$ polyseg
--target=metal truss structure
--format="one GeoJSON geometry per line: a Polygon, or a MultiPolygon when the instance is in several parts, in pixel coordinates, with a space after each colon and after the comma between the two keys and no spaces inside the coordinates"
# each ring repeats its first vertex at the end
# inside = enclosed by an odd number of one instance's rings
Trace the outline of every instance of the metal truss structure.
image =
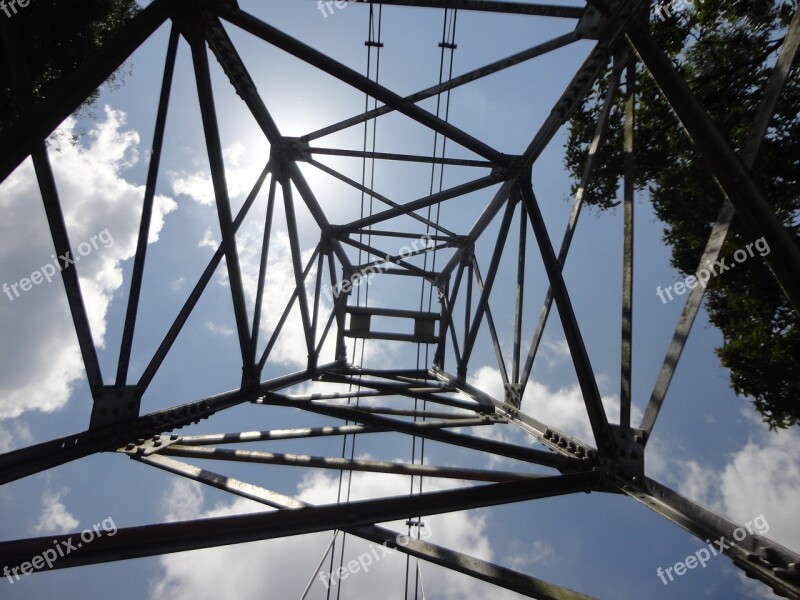
{"type": "MultiPolygon", "coordinates": [[[[278,509],[260,513],[126,528],[56,562],[62,568],[320,531],[339,530],[534,598],[587,598],[582,594],[412,537],[406,546],[396,545],[396,533],[375,523],[585,492],[615,493],[631,497],[702,540],[731,538],[737,526],[644,475],[644,459],[649,439],[704,293],[700,285],[690,294],[641,424],[631,424],[631,373],[633,240],[633,181],[624,181],[624,252],[621,411],[616,423],[606,413],[562,273],[598,147],[602,145],[615,95],[625,94],[625,151],[632,160],[636,60],[643,62],[728,197],[703,258],[716,259],[734,213],[773,249],[766,259],[795,307],[800,306],[800,252],[768,206],[749,173],[796,50],[800,29],[795,19],[752,129],[745,156],[734,154],[647,29],[648,4],[637,0],[591,0],[582,8],[486,0],[381,0],[378,4],[573,20],[574,31],[405,97],[240,9],[236,0],[155,0],[95,57],[59,85],[60,92],[32,106],[20,91],[21,119],[0,141],[0,181],[31,156],[57,254],[72,250],[44,140],[162,24],[171,26],[117,373],[112,383],[102,375],[76,270],[61,271],[93,402],[88,428],[83,432],[0,455],[0,481],[6,483],[100,452],[116,452],[142,463],[278,509]],[[190,49],[219,220],[223,240],[139,379],[131,381],[129,369],[177,51],[183,40],[190,49]],[[594,47],[521,155],[507,155],[419,105],[426,100],[580,40],[593,40],[594,47]],[[239,389],[166,409],[146,412],[144,394],[223,260],[227,269],[241,355],[242,379],[239,389]],[[318,69],[367,96],[372,104],[364,113],[301,137],[285,137],[268,111],[228,31],[235,28],[318,69]],[[487,482],[448,490],[316,506],[265,488],[195,466],[186,459],[220,460],[487,482]],[[611,82],[563,241],[558,249],[547,231],[533,187],[531,166],[588,95],[597,78],[611,71],[611,82]],[[437,466],[413,459],[410,463],[272,453],[245,449],[253,442],[331,436],[358,437],[401,434],[537,466],[546,473],[437,466]],[[529,415],[522,399],[553,303],[566,338],[594,438],[582,441],[529,415]],[[210,51],[270,145],[269,160],[237,215],[231,208],[209,63],[210,51]],[[409,201],[396,201],[318,161],[322,155],[467,168],[479,173],[464,183],[409,201]],[[364,126],[393,111],[406,116],[472,158],[402,154],[315,146],[318,139],[350,127],[364,126]],[[222,434],[173,433],[243,403],[295,409],[341,421],[344,425],[222,434]],[[275,206],[283,202],[296,287],[287,306],[270,306],[264,288],[275,206]],[[236,233],[263,187],[268,196],[255,309],[247,308],[236,233]],[[505,356],[489,302],[509,233],[517,228],[515,310],[511,357],[505,356]],[[297,164],[306,163],[350,186],[380,208],[351,222],[331,223],[319,191],[310,185],[297,164]],[[381,277],[403,277],[428,291],[430,299],[416,307],[374,308],[360,301],[358,280],[378,270],[381,277]],[[424,349],[425,364],[369,369],[348,358],[348,342],[384,339],[424,349]],[[308,358],[306,370],[266,380],[262,375],[290,314],[299,312],[308,358]],[[527,251],[538,251],[550,286],[526,354],[523,310],[527,251]],[[506,394],[498,399],[467,384],[467,372],[480,331],[488,331],[506,394]],[[481,215],[467,231],[451,231],[437,220],[438,207],[478,192],[484,199],[481,215]],[[318,226],[319,238],[310,260],[303,262],[296,212],[303,205],[318,226]],[[469,432],[514,425],[528,434],[529,444],[513,444],[469,432]],[[490,259],[483,273],[474,248],[499,221],[490,259]],[[283,314],[270,339],[258,341],[264,307],[283,314]],[[382,331],[372,327],[379,320],[414,322],[412,332],[382,331]],[[384,249],[398,239],[420,244],[401,255],[384,249]],[[289,388],[313,381],[322,392],[292,394],[289,388]],[[330,310],[322,302],[322,285],[338,290],[330,310]],[[325,343],[334,346],[333,361],[319,360],[325,343]]],[[[800,571],[796,554],[762,536],[753,535],[724,551],[739,568],[785,597],[800,599],[800,571]]],[[[51,537],[0,542],[0,563],[12,564],[54,543],[51,537]]],[[[9,22],[4,24],[3,51],[18,90],[25,90],[26,77],[9,22]]]]}

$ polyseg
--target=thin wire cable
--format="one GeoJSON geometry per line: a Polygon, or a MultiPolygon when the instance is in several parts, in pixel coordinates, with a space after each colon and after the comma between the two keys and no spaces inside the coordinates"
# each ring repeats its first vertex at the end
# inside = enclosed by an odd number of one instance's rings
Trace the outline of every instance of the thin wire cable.
{"type": "Polygon", "coordinates": [[[421,565],[420,567],[419,559],[417,562],[417,579],[422,595],[422,600],[426,600],[422,578],[421,565]]]}
{"type": "MultiPolygon", "coordinates": [[[[375,47],[375,82],[379,83],[380,71],[380,61],[382,22],[382,5],[378,4],[377,29],[377,36],[375,29],[375,16],[374,5],[370,2],[367,48],[367,75],[370,79],[372,75],[372,48],[375,47]]],[[[367,160],[371,161],[369,189],[374,189],[375,173],[375,159],[366,157],[370,134],[369,129],[370,121],[366,121],[364,125],[363,147],[365,155],[362,161],[362,186],[360,208],[360,216],[364,219],[366,194],[363,190],[366,186],[367,174],[367,160]]],[[[358,338],[354,343],[354,357],[359,356],[358,365],[363,367],[364,355],[366,340],[361,338],[360,355],[358,349],[358,338]]],[[[339,568],[343,569],[347,534],[343,532],[339,558],[339,568]]],[[[377,126],[377,119],[372,119],[371,147],[374,155],[376,148],[377,126]]],[[[351,497],[353,471],[347,470],[346,502],[349,502],[351,497]]],[[[337,503],[341,500],[344,471],[340,471],[337,503]]],[[[369,299],[369,279],[367,279],[364,294],[364,307],[368,307],[369,299]]],[[[350,460],[354,458],[356,435],[352,434],[350,444],[350,460]]],[[[372,215],[374,211],[374,199],[370,193],[368,215],[372,215]]],[[[361,306],[361,286],[359,284],[356,295],[356,306],[361,306]]],[[[370,95],[365,95],[365,112],[370,111],[370,95]]],[[[363,250],[359,246],[358,255],[358,265],[362,264],[363,250]]],[[[371,224],[367,230],[367,244],[371,246],[371,224]]],[[[344,458],[346,451],[347,435],[343,441],[342,458],[344,458]]],[[[341,581],[337,589],[336,599],[340,598],[342,586],[341,581]]],[[[364,232],[359,232],[359,242],[363,243],[364,232]]],[[[356,409],[360,403],[360,397],[356,396],[356,409]]],[[[377,99],[373,99],[373,109],[377,107],[377,99]]],[[[361,385],[356,385],[357,393],[361,391],[361,385]]],[[[348,390],[352,391],[354,383],[350,383],[348,390]]],[[[349,406],[352,398],[348,398],[349,406]]]]}
{"type": "Polygon", "coordinates": [[[335,543],[335,540],[340,530],[335,530],[333,536],[313,574],[312,574],[311,578],[300,599],[301,600],[305,600],[309,592],[312,587],[314,582],[328,555],[331,551],[335,543]]]}
{"type": "MultiPolygon", "coordinates": [[[[445,9],[443,21],[439,71],[439,86],[444,82],[446,51],[450,51],[447,79],[452,80],[455,49],[457,9],[445,9]]],[[[420,291],[419,309],[421,313],[425,305],[425,292],[427,287],[428,294],[427,311],[431,311],[433,304],[434,285],[422,278],[420,291]]],[[[435,209],[435,223],[438,228],[441,215],[441,202],[427,207],[427,218],[430,222],[435,209]]],[[[427,271],[430,253],[431,271],[435,272],[437,251],[430,252],[423,255],[423,269],[427,271]]],[[[418,559],[416,559],[415,599],[418,599],[421,586],[421,573],[418,559]]],[[[433,195],[436,185],[436,163],[432,161],[429,193],[433,195]]],[[[444,122],[449,122],[451,90],[446,90],[444,122]]],[[[437,158],[439,147],[439,133],[434,131],[433,150],[433,159],[437,158]]],[[[412,436],[412,464],[416,464],[417,452],[417,443],[416,436],[412,436]]],[[[421,369],[422,343],[417,343],[416,369],[421,369]]],[[[406,597],[408,597],[408,587],[411,557],[406,555],[406,597]]],[[[438,192],[443,190],[443,177],[445,165],[441,164],[439,168],[438,192]]],[[[425,438],[420,439],[420,464],[424,464],[425,454],[425,438]]],[[[442,93],[437,95],[436,116],[440,118],[442,107],[442,93]]],[[[430,358],[430,347],[425,343],[424,354],[424,364],[428,366],[430,358]]],[[[446,136],[442,136],[441,147],[441,157],[445,157],[447,140],[446,136]]],[[[420,537],[421,519],[416,520],[416,538],[420,537]]],[[[411,476],[409,496],[413,495],[415,478],[411,476]]],[[[406,533],[411,537],[412,519],[410,515],[406,533]]],[[[418,494],[423,492],[423,477],[419,477],[418,494]]],[[[415,413],[418,409],[419,400],[415,398],[415,413]]],[[[423,411],[427,409],[427,400],[423,400],[423,411]]],[[[426,236],[431,230],[430,225],[426,225],[426,236]]],[[[414,421],[419,420],[415,414],[414,421]]],[[[422,594],[424,600],[424,588],[422,594]]]]}

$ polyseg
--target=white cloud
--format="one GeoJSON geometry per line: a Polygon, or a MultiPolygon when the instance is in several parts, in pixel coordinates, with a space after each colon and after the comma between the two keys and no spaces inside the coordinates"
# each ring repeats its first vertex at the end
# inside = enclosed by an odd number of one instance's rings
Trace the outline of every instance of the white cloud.
{"type": "Polygon", "coordinates": [[[739,579],[739,585],[736,587],[740,597],[747,598],[750,600],[775,600],[778,596],[766,585],[760,581],[749,578],[743,572],[738,571],[737,575],[739,579]]]}
{"type": "Polygon", "coordinates": [[[196,518],[202,513],[203,498],[202,487],[198,482],[182,479],[178,479],[173,482],[171,492],[164,497],[164,508],[165,522],[169,522],[185,520],[196,518]]]}
{"type": "Polygon", "coordinates": [[[552,368],[561,362],[569,359],[571,355],[567,342],[563,339],[553,341],[555,340],[545,338],[542,343],[543,347],[539,354],[546,360],[548,368],[552,368]]]}
{"type": "Polygon", "coordinates": [[[48,489],[44,491],[41,499],[42,507],[42,511],[38,521],[32,528],[33,533],[44,534],[65,533],[74,530],[79,525],[79,521],[70,513],[66,506],[61,499],[70,492],[68,488],[64,488],[58,491],[53,491],[48,489]]]}
{"type": "MultiPolygon", "coordinates": [[[[91,240],[107,229],[114,244],[100,244],[71,268],[77,268],[92,332],[97,345],[103,347],[108,308],[114,294],[122,285],[122,262],[134,255],[144,186],[132,184],[123,177],[123,171],[137,162],[139,138],[135,131],[124,131],[125,114],[105,107],[105,121],[99,123],[76,145],[64,144],[50,155],[74,256],[80,244],[91,240]]],[[[51,284],[45,281],[11,300],[4,294],[0,299],[5,304],[0,314],[0,327],[7,341],[0,368],[0,418],[14,418],[28,410],[53,411],[66,404],[73,386],[85,375],[60,276],[56,275],[51,284]]],[[[52,263],[53,246],[42,207],[42,201],[31,162],[27,159],[0,187],[0,208],[4,217],[0,224],[0,281],[11,285],[52,263]]],[[[167,214],[176,208],[174,201],[164,196],[156,196],[149,242],[157,240],[167,214]]],[[[58,130],[62,140],[68,138],[75,129],[75,121],[70,117],[58,130]]]]}
{"type": "Polygon", "coordinates": [[[555,552],[553,547],[549,542],[542,540],[535,540],[530,546],[519,544],[514,547],[515,552],[508,560],[509,566],[516,570],[524,572],[537,563],[544,561],[555,552]]]}
{"type": "Polygon", "coordinates": [[[8,423],[7,427],[0,420],[0,453],[8,452],[22,446],[30,443],[33,439],[29,425],[21,420],[15,420],[8,423]]]}
{"type": "MultiPolygon", "coordinates": [[[[225,162],[225,177],[228,189],[228,194],[231,199],[248,193],[252,184],[257,178],[262,168],[251,165],[242,165],[242,160],[246,154],[246,150],[241,142],[237,141],[223,149],[223,158],[225,162]]],[[[175,194],[188,196],[194,201],[202,205],[211,206],[215,204],[215,197],[212,178],[209,171],[206,167],[192,172],[183,171],[169,173],[172,180],[172,187],[175,194]]]]}
{"type": "Polygon", "coordinates": [[[735,521],[743,523],[763,513],[770,526],[768,537],[800,552],[800,523],[796,517],[796,511],[800,501],[800,436],[793,429],[777,433],[768,433],[758,441],[749,441],[747,445],[734,455],[721,474],[721,494],[724,500],[725,512],[735,521]]]}
{"type": "Polygon", "coordinates": [[[235,168],[242,166],[242,160],[245,156],[247,152],[245,147],[238,139],[229,146],[223,150],[223,157],[225,161],[235,168]]]}
{"type": "Polygon", "coordinates": [[[207,330],[215,334],[223,336],[232,336],[235,332],[233,328],[222,325],[209,320],[205,324],[207,330]]]}
{"type": "Polygon", "coordinates": [[[187,196],[196,202],[202,205],[212,206],[215,201],[213,186],[210,175],[203,172],[195,172],[193,173],[172,174],[173,178],[172,186],[174,194],[187,196]]]}
{"type": "Polygon", "coordinates": [[[198,248],[208,247],[215,251],[220,246],[220,242],[215,239],[213,235],[212,231],[210,227],[208,227],[205,232],[203,237],[198,243],[198,248]]]}
{"type": "Polygon", "coordinates": [[[654,439],[648,447],[654,459],[648,462],[648,472],[676,486],[680,493],[726,516],[741,525],[763,514],[769,526],[767,537],[795,551],[800,551],[800,524],[794,515],[800,502],[800,434],[793,429],[767,433],[761,427],[742,448],[731,455],[721,469],[717,470],[693,460],[684,460],[668,457],[662,443],[654,439]]]}

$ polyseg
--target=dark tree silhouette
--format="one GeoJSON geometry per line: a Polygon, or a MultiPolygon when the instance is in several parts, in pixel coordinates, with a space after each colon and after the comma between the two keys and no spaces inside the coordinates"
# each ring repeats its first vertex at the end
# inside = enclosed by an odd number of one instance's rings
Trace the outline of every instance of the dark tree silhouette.
{"type": "MultiPolygon", "coordinates": [[[[2,25],[8,30],[12,29],[31,82],[31,89],[24,91],[36,102],[46,98],[52,91],[53,84],[80,65],[86,58],[96,52],[116,32],[140,10],[135,0],[32,0],[25,8],[15,4],[16,14],[9,9],[10,17],[0,11],[0,19],[7,21],[2,25]]],[[[15,121],[23,107],[19,107],[18,96],[11,89],[12,81],[10,66],[3,59],[0,63],[0,134],[15,121]]],[[[113,75],[106,84],[119,85],[124,79],[124,68],[113,75]]],[[[95,101],[99,93],[98,91],[83,104],[84,110],[95,101]]]]}

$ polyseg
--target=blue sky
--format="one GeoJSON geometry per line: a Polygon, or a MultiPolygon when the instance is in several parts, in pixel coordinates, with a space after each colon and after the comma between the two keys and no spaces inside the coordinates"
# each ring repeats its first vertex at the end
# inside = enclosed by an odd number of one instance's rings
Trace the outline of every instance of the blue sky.
{"type": "MultiPolygon", "coordinates": [[[[432,541],[601,598],[753,598],[769,592],[743,578],[727,558],[719,557],[664,586],[655,574],[705,545],[629,498],[593,493],[428,518],[432,541]]],[[[701,311],[648,448],[647,474],[742,524],[763,514],[773,540],[800,552],[800,525],[795,514],[800,492],[800,437],[794,431],[769,433],[747,400],[735,397],[713,351],[722,339],[701,311]]],[[[106,230],[113,241],[87,251],[78,267],[104,374],[110,382],[117,360],[168,30],[164,27],[130,58],[130,73],[120,90],[104,90],[91,112],[67,119],[50,150],[73,248],[106,230]],[[81,135],[77,145],[67,141],[70,131],[81,135]]],[[[131,371],[136,378],[142,371],[220,240],[188,48],[180,47],[131,371]]],[[[260,505],[192,484],[112,453],[89,457],[0,488],[2,540],[78,531],[111,518],[117,527],[260,510],[260,505]]],[[[89,597],[147,598],[299,598],[331,538],[329,532],[305,536],[34,575],[12,584],[0,579],[2,598],[49,598],[66,590],[89,597]]],[[[91,402],[63,290],[58,280],[38,285],[12,301],[0,295],[0,325],[5,341],[0,362],[0,450],[5,451],[86,429],[91,402]]],[[[592,46],[582,41],[453,92],[450,121],[504,153],[521,153],[592,46]]],[[[618,418],[622,213],[583,213],[564,274],[610,418],[618,418]]],[[[143,411],[170,406],[239,387],[241,362],[224,266],[213,280],[143,400],[143,411]]],[[[298,136],[363,111],[364,95],[232,27],[227,27],[283,135],[298,136]]],[[[640,419],[683,304],[677,300],[663,305],[655,289],[679,281],[644,193],[636,198],[633,419],[640,419]]],[[[49,262],[53,251],[30,160],[0,185],[0,282],[17,282],[49,262]]],[[[403,96],[437,83],[442,16],[439,11],[387,8],[383,16],[380,82],[403,96]]],[[[362,73],[366,70],[367,7],[349,6],[325,17],[312,0],[286,2],[241,0],[241,7],[362,73]]],[[[527,413],[585,439],[591,439],[575,374],[554,311],[522,406],[527,413]]],[[[568,32],[574,23],[567,20],[458,14],[455,75],[568,32]]],[[[232,203],[236,211],[268,158],[268,145],[212,57],[211,65],[232,203]]],[[[533,168],[533,185],[554,245],[559,245],[571,207],[570,184],[562,159],[566,128],[561,130],[533,168]]],[[[317,504],[336,501],[336,472],[244,465],[212,465],[218,470],[317,504]]],[[[190,433],[273,429],[333,422],[313,415],[246,404],[199,423],[190,433]]],[[[262,337],[271,333],[293,285],[283,210],[277,209],[262,337]]],[[[341,583],[341,598],[401,597],[406,560],[397,553],[341,583]]],[[[433,146],[433,133],[394,113],[379,120],[375,141],[379,151],[426,154],[433,146]]],[[[420,562],[426,593],[430,598],[520,597],[420,562]]],[[[374,188],[394,199],[410,200],[428,193],[429,167],[377,165],[374,188]]],[[[513,226],[491,302],[506,353],[511,347],[516,234],[513,226]]],[[[300,166],[334,224],[357,219],[359,195],[306,165],[300,166]]],[[[237,238],[251,307],[266,198],[263,192],[237,238]]],[[[305,355],[294,314],[264,374],[268,378],[302,369],[305,355]]],[[[469,382],[498,397],[503,393],[488,333],[483,328],[471,362],[469,382]]],[[[466,232],[496,187],[442,205],[442,224],[466,232]]],[[[525,332],[529,340],[546,288],[543,268],[532,246],[528,258],[525,332]]],[[[409,461],[410,439],[392,435],[357,440],[356,456],[409,461]]],[[[352,479],[353,498],[407,493],[408,480],[394,475],[358,474],[352,479]]],[[[433,463],[511,469],[518,465],[430,443],[425,458],[433,463]]],[[[377,281],[370,291],[370,305],[413,309],[420,292],[401,283],[377,281]]],[[[415,357],[403,344],[373,343],[366,346],[364,364],[413,367],[415,357]]],[[[268,450],[336,456],[342,451],[338,438],[268,443],[268,450]]],[[[307,210],[298,205],[302,252],[309,255],[320,234],[307,210]]],[[[318,146],[360,148],[364,129],[357,127],[314,143],[318,146]]],[[[497,218],[476,246],[484,276],[498,227],[497,218]]],[[[361,160],[324,158],[320,161],[359,180],[361,160]]],[[[448,188],[476,174],[447,167],[443,181],[448,188]]],[[[347,538],[347,559],[371,551],[364,541],[347,538]]],[[[489,435],[524,444],[524,434],[507,426],[489,435]]],[[[447,156],[475,158],[470,152],[450,143],[447,156]]],[[[317,580],[308,598],[325,598],[325,587],[317,580]]],[[[453,484],[425,481],[426,491],[453,484]]]]}

